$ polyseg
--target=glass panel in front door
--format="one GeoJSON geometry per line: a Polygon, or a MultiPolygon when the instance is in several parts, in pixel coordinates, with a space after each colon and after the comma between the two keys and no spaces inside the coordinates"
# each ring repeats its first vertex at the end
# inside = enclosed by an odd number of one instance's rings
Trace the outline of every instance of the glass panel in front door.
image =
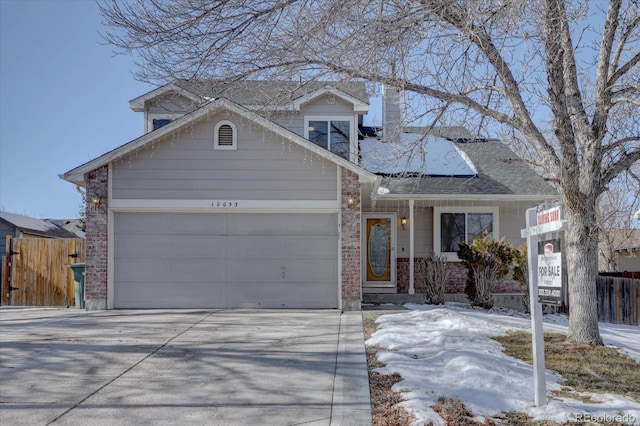
{"type": "Polygon", "coordinates": [[[387,218],[368,218],[366,221],[366,239],[367,243],[366,252],[366,281],[373,282],[387,282],[391,281],[391,220],[387,218]]]}

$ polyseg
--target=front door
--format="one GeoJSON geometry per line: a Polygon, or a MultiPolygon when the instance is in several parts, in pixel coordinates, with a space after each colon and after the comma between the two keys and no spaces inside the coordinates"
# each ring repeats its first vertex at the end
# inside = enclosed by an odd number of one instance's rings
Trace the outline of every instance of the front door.
{"type": "Polygon", "coordinates": [[[363,290],[370,292],[396,292],[396,264],[395,241],[395,214],[386,214],[364,215],[363,220],[363,242],[362,246],[363,254],[363,290]]]}

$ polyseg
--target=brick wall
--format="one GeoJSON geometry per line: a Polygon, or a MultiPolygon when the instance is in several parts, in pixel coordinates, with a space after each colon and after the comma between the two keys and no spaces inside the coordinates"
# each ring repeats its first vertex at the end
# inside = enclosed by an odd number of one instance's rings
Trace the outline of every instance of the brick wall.
{"type": "Polygon", "coordinates": [[[361,285],[361,238],[360,234],[361,218],[361,196],[359,179],[358,175],[342,168],[341,209],[341,244],[342,256],[341,263],[342,271],[341,275],[342,285],[341,291],[342,299],[342,309],[346,311],[361,309],[362,292],[361,285]],[[348,198],[353,198],[354,203],[351,209],[348,205],[348,198]]]}
{"type": "Polygon", "coordinates": [[[108,167],[105,166],[88,173],[86,184],[86,240],[85,244],[86,250],[85,295],[86,302],[85,306],[87,310],[99,310],[107,308],[107,245],[108,237],[107,233],[108,207],[108,167]],[[93,196],[98,196],[102,202],[96,207],[92,200],[93,196]]]}

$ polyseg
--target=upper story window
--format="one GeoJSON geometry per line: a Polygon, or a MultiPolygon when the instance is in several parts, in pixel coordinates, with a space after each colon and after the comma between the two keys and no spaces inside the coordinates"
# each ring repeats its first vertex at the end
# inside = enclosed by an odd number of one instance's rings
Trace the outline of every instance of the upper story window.
{"type": "Polygon", "coordinates": [[[155,130],[168,124],[172,122],[172,120],[170,119],[153,119],[152,123],[153,129],[154,130],[155,130]]]}
{"type": "Polygon", "coordinates": [[[448,260],[458,260],[457,253],[459,249],[459,243],[464,241],[470,243],[477,237],[482,235],[485,230],[489,235],[495,238],[499,235],[498,224],[498,207],[472,207],[444,208],[434,207],[434,251],[446,256],[448,260]]]}
{"type": "Polygon", "coordinates": [[[354,134],[353,125],[353,119],[350,117],[339,118],[309,117],[305,119],[305,137],[315,144],[326,149],[339,156],[350,161],[352,143],[354,134]]]}
{"type": "Polygon", "coordinates": [[[223,150],[237,150],[237,131],[235,125],[231,121],[223,120],[216,124],[214,131],[214,149],[223,150]]]}

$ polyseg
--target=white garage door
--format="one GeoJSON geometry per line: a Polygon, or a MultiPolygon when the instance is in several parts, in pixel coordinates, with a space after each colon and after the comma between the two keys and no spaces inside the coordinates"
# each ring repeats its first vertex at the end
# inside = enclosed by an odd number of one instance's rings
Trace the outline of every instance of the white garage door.
{"type": "Polygon", "coordinates": [[[338,308],[338,243],[336,214],[258,214],[116,213],[114,232],[114,308],[206,308],[229,307],[286,308],[338,308]]]}

